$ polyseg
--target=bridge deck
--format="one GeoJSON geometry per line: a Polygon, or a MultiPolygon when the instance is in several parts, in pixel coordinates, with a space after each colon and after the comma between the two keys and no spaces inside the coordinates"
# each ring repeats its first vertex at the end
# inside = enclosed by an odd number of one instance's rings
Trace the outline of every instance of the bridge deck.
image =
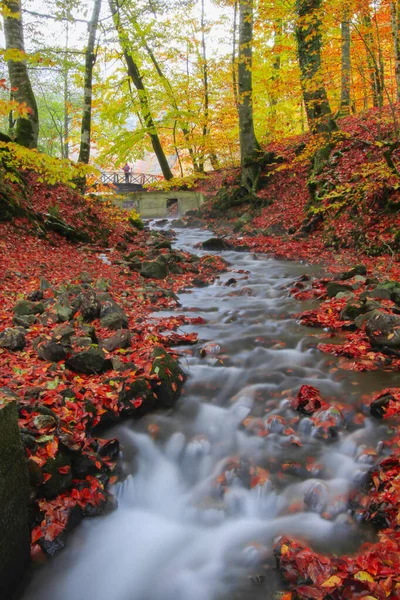
{"type": "Polygon", "coordinates": [[[103,171],[100,178],[95,183],[95,184],[109,185],[115,188],[117,192],[124,193],[142,191],[144,185],[153,183],[164,180],[163,176],[143,173],[132,173],[134,172],[127,173],[123,172],[103,171]]]}

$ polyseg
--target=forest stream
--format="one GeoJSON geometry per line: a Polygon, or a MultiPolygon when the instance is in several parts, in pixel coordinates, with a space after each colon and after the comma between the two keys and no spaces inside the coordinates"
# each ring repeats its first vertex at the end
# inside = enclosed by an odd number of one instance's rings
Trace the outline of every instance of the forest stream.
{"type": "MultiPolygon", "coordinates": [[[[70,537],[67,548],[34,573],[22,600],[254,600],[271,598],[283,585],[273,567],[272,543],[279,534],[306,540],[313,548],[327,552],[353,552],[364,540],[374,540],[373,530],[360,525],[348,509],[348,498],[371,465],[370,447],[380,452],[381,442],[389,434],[387,427],[367,417],[358,421],[333,406],[319,413],[322,430],[307,415],[301,416],[290,407],[287,395],[297,393],[302,385],[315,386],[328,401],[340,401],[356,405],[363,394],[391,386],[396,375],[339,370],[336,357],[322,354],[315,347],[327,333],[298,324],[295,314],[314,306],[315,301],[301,303],[290,297],[288,290],[292,281],[306,274],[321,274],[320,268],[295,262],[287,262],[245,252],[221,252],[232,268],[208,287],[188,289],[180,294],[176,313],[202,317],[206,323],[182,327],[185,332],[198,332],[198,344],[178,348],[182,367],[188,376],[183,395],[173,410],[150,414],[141,420],[116,426],[106,436],[118,437],[122,444],[121,467],[125,478],[114,487],[119,509],[105,517],[85,520],[70,537]],[[324,422],[335,420],[327,435],[322,435],[324,422]]],[[[207,231],[187,229],[178,231],[175,247],[195,253],[203,253],[195,246],[211,236],[207,231]]]]}

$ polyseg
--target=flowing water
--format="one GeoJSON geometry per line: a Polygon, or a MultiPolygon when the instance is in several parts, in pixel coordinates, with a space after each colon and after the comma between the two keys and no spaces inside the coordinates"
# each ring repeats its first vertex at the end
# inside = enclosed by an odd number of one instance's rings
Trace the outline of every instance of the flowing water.
{"type": "MultiPolygon", "coordinates": [[[[337,418],[337,428],[327,444],[309,417],[298,418],[288,405],[287,396],[304,384],[316,386],[324,396],[352,403],[363,393],[391,385],[385,373],[385,381],[375,373],[360,374],[336,368],[337,360],[314,349],[322,332],[301,327],[293,315],[313,303],[301,304],[288,296],[287,287],[297,276],[314,271],[310,266],[243,253],[223,252],[235,271],[222,274],[212,286],[182,292],[177,313],[203,317],[207,324],[183,327],[184,332],[198,331],[200,342],[194,347],[181,348],[182,366],[189,376],[179,404],[172,411],[150,415],[138,422],[118,426],[108,434],[118,436],[122,444],[121,465],[127,477],[115,487],[119,508],[108,516],[84,521],[70,538],[66,549],[35,574],[22,600],[251,600],[271,598],[279,582],[271,566],[272,542],[278,535],[289,534],[306,540],[315,548],[328,551],[350,551],[373,533],[362,529],[347,512],[346,497],[369,467],[368,448],[380,448],[379,440],[387,435],[385,427],[367,418],[360,427],[346,427],[342,414],[329,412],[320,418],[337,418]],[[204,357],[199,350],[206,341],[213,341],[204,357]],[[150,424],[158,433],[155,440],[148,433],[150,424]],[[257,427],[264,427],[267,435],[257,435],[257,427]]],[[[210,236],[207,232],[188,230],[178,233],[177,247],[194,252],[194,244],[210,236]]]]}

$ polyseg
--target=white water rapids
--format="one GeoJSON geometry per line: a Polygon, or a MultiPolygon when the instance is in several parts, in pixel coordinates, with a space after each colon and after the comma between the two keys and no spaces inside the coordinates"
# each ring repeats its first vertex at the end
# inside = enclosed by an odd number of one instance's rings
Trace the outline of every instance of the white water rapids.
{"type": "MultiPolygon", "coordinates": [[[[213,340],[221,346],[222,358],[212,355],[202,358],[196,350],[183,353],[182,366],[189,376],[183,396],[174,410],[149,416],[136,423],[119,426],[109,435],[117,435],[123,447],[122,462],[127,478],[115,487],[119,508],[108,516],[84,521],[68,540],[67,548],[36,573],[22,600],[212,600],[224,598],[268,598],[276,583],[266,565],[271,557],[272,542],[278,535],[287,534],[304,539],[324,549],[345,548],[350,540],[358,539],[359,529],[347,512],[346,498],[369,466],[364,450],[378,447],[385,430],[367,418],[361,428],[349,432],[341,421],[338,438],[328,445],[319,439],[311,420],[303,416],[294,434],[303,445],[293,445],[293,435],[285,434],[280,416],[288,423],[296,414],[288,407],[287,394],[305,384],[316,386],[324,396],[352,402],[363,392],[381,387],[376,375],[330,370],[337,360],[315,351],[318,332],[299,326],[292,315],[305,307],[288,296],[286,285],[311,267],[241,253],[225,252],[225,256],[238,272],[223,274],[214,285],[179,296],[182,306],[176,313],[205,317],[207,324],[182,328],[187,332],[198,331],[201,341],[213,340]],[[315,457],[320,466],[314,473],[301,472],[281,481],[277,474],[262,485],[249,486],[247,466],[264,466],[274,457],[278,466],[289,460],[302,461],[308,454],[315,457]],[[240,425],[248,415],[262,419],[270,432],[265,438],[252,434],[240,425]],[[337,514],[329,520],[319,514],[339,498],[337,514]],[[157,425],[160,434],[154,442],[147,429],[149,424],[157,425]],[[234,276],[237,284],[223,285],[234,276]],[[297,502],[296,512],[290,508],[297,502]]],[[[178,247],[193,251],[193,244],[210,236],[207,232],[179,232],[178,247]]]]}

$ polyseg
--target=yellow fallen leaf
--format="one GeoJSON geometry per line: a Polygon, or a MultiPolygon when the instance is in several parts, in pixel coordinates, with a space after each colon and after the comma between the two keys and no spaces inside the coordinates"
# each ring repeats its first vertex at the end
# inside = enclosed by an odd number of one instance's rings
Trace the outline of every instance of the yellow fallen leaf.
{"type": "Polygon", "coordinates": [[[333,575],[324,582],[321,585],[322,588],[333,587],[334,587],[340,584],[342,580],[341,579],[341,578],[335,575],[333,575]]]}
{"type": "Polygon", "coordinates": [[[361,581],[365,581],[374,582],[374,580],[373,578],[368,572],[364,571],[358,571],[354,576],[354,578],[361,581]]]}
{"type": "Polygon", "coordinates": [[[285,544],[283,544],[280,549],[281,555],[284,555],[288,553],[288,551],[289,547],[285,544]]]}

